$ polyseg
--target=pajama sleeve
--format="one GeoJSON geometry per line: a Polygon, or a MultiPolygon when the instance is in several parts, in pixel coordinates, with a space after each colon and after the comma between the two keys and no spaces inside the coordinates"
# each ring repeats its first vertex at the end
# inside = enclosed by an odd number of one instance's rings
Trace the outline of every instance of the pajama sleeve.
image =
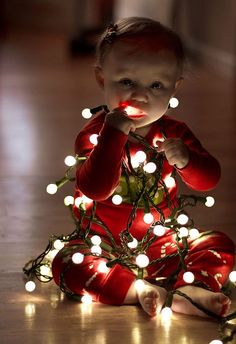
{"type": "MultiPolygon", "coordinates": [[[[94,200],[98,201],[107,199],[113,192],[119,181],[124,147],[128,137],[122,132],[106,124],[103,125],[98,137],[98,143],[92,148],[90,152],[87,152],[87,160],[77,167],[76,178],[77,188],[88,197],[94,200]]],[[[80,153],[81,148],[80,147],[81,143],[77,139],[77,153],[80,153]]],[[[88,135],[82,138],[89,140],[88,135]]]]}

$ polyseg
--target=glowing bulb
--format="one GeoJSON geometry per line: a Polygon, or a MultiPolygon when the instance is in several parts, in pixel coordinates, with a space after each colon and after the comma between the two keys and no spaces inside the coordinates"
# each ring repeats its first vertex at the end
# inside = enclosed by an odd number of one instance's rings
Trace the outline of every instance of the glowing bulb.
{"type": "Polygon", "coordinates": [[[206,199],[205,205],[208,207],[212,207],[215,203],[215,201],[213,197],[209,196],[207,196],[206,199]]]}
{"type": "Polygon", "coordinates": [[[74,203],[74,197],[72,196],[66,196],[64,199],[64,204],[67,206],[75,204],[74,203]]]}
{"type": "Polygon", "coordinates": [[[94,201],[85,195],[82,196],[82,201],[86,203],[90,203],[94,201]]]}
{"type": "Polygon", "coordinates": [[[147,224],[151,224],[154,220],[154,218],[152,214],[150,213],[146,213],[143,218],[143,221],[147,224]]]}
{"type": "Polygon", "coordinates": [[[106,262],[101,262],[98,266],[97,271],[101,273],[107,273],[109,271],[109,267],[107,267],[106,262]]]}
{"type": "Polygon", "coordinates": [[[83,200],[82,201],[82,197],[77,197],[74,201],[75,206],[78,208],[79,208],[83,200]]]}
{"type": "Polygon", "coordinates": [[[175,186],[176,184],[175,179],[171,176],[169,176],[165,178],[164,181],[167,188],[171,188],[175,186]]]}
{"type": "Polygon", "coordinates": [[[92,304],[92,297],[88,294],[86,294],[82,296],[81,301],[82,303],[88,305],[92,304]]]}
{"type": "Polygon", "coordinates": [[[147,173],[154,173],[157,167],[155,163],[154,162],[151,162],[147,163],[145,166],[144,164],[143,170],[147,173]]]}
{"type": "Polygon", "coordinates": [[[197,239],[200,235],[200,234],[199,230],[195,228],[191,228],[189,231],[190,238],[193,240],[197,239]]]}
{"type": "Polygon", "coordinates": [[[69,166],[70,167],[75,165],[76,164],[76,160],[75,157],[68,155],[70,156],[67,156],[64,160],[65,165],[69,166]]]}
{"type": "Polygon", "coordinates": [[[129,242],[128,242],[127,246],[132,249],[137,247],[138,246],[138,242],[136,238],[133,238],[133,240],[129,242]]]}
{"type": "Polygon", "coordinates": [[[100,245],[102,241],[100,237],[101,236],[95,235],[91,237],[91,241],[93,245],[95,245],[99,246],[100,245]]]}
{"type": "Polygon", "coordinates": [[[47,185],[46,189],[47,193],[51,194],[55,194],[57,192],[58,188],[56,184],[50,183],[52,184],[47,185]]]}
{"type": "Polygon", "coordinates": [[[229,277],[230,281],[234,283],[236,283],[236,271],[232,271],[231,273],[230,271],[229,277]]]}
{"type": "Polygon", "coordinates": [[[160,225],[156,225],[153,229],[153,233],[157,236],[163,236],[165,234],[166,230],[164,226],[160,225]]]}
{"type": "Polygon", "coordinates": [[[77,252],[73,254],[72,257],[72,262],[75,264],[80,264],[82,263],[84,259],[84,255],[82,253],[78,252],[77,252]]]}
{"type": "Polygon", "coordinates": [[[161,314],[164,319],[164,320],[168,320],[170,319],[172,315],[172,311],[170,307],[164,307],[161,312],[161,314]]]}
{"type": "Polygon", "coordinates": [[[193,283],[193,282],[195,278],[193,273],[189,271],[185,272],[183,275],[183,280],[187,283],[191,283],[189,284],[193,283]]]}
{"type": "Polygon", "coordinates": [[[51,261],[53,260],[59,251],[56,249],[54,249],[50,251],[49,252],[46,256],[47,259],[51,261]]]}
{"type": "Polygon", "coordinates": [[[189,233],[187,228],[186,227],[182,227],[180,228],[179,229],[179,236],[180,238],[187,237],[188,237],[189,233]]]}
{"type": "Polygon", "coordinates": [[[149,258],[144,254],[139,254],[136,258],[136,263],[140,268],[144,268],[148,266],[149,264],[149,258]]]}
{"type": "Polygon", "coordinates": [[[134,282],[134,286],[136,290],[137,291],[142,292],[145,288],[145,284],[143,280],[142,279],[138,279],[134,282]]]}
{"type": "Polygon", "coordinates": [[[123,199],[122,198],[120,195],[117,194],[113,196],[112,199],[112,203],[116,205],[120,205],[121,204],[123,199]]]}
{"type": "Polygon", "coordinates": [[[128,105],[128,106],[125,107],[125,112],[130,116],[138,114],[138,113],[141,111],[136,108],[128,105]]]}
{"type": "Polygon", "coordinates": [[[92,114],[89,108],[84,108],[86,109],[83,109],[81,114],[83,118],[88,119],[92,117],[92,114]]]}
{"type": "Polygon", "coordinates": [[[58,239],[54,241],[53,245],[56,250],[60,250],[66,245],[60,240],[58,239]]]}
{"type": "Polygon", "coordinates": [[[91,253],[98,256],[101,255],[102,251],[101,247],[97,245],[95,245],[91,247],[91,253]]]}
{"type": "Polygon", "coordinates": [[[172,97],[169,102],[169,104],[171,108],[175,108],[178,107],[179,103],[179,100],[177,98],[173,97],[172,97]]]}
{"type": "Polygon", "coordinates": [[[135,157],[134,155],[132,158],[131,156],[131,164],[133,168],[138,168],[140,163],[139,162],[135,157]]]}
{"type": "Polygon", "coordinates": [[[94,145],[97,145],[98,141],[98,134],[93,134],[89,137],[89,141],[94,145]]]}
{"type": "Polygon", "coordinates": [[[177,218],[177,222],[182,225],[185,225],[188,221],[189,219],[187,215],[185,214],[180,214],[177,218]]]}
{"type": "Polygon", "coordinates": [[[135,154],[134,158],[140,163],[142,163],[146,160],[146,156],[147,157],[145,152],[143,151],[137,151],[135,154]]]}
{"type": "Polygon", "coordinates": [[[50,267],[46,265],[42,265],[40,268],[40,273],[43,275],[47,276],[51,276],[51,268],[50,267]]]}
{"type": "Polygon", "coordinates": [[[220,340],[213,340],[208,344],[222,344],[224,343],[220,340]]]}
{"type": "Polygon", "coordinates": [[[33,281],[28,281],[27,283],[26,281],[25,288],[27,292],[33,292],[35,290],[36,286],[35,282],[33,281]]]}

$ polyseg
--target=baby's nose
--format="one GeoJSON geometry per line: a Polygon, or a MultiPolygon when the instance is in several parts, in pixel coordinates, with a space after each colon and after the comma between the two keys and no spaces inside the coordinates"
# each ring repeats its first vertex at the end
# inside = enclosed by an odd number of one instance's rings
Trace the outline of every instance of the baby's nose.
{"type": "Polygon", "coordinates": [[[144,88],[136,88],[133,92],[131,96],[132,100],[135,100],[141,102],[145,102],[145,104],[148,100],[147,90],[144,88]]]}

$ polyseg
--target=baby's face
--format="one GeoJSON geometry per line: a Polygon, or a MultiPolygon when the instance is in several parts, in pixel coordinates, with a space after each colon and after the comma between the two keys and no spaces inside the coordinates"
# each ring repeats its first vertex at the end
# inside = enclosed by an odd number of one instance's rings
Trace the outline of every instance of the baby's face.
{"type": "Polygon", "coordinates": [[[156,52],[151,51],[147,52],[140,50],[130,53],[130,48],[127,44],[120,42],[116,42],[106,57],[100,75],[102,82],[105,96],[105,100],[110,110],[118,107],[125,102],[136,108],[140,109],[144,116],[139,118],[135,118],[136,128],[145,126],[161,118],[168,108],[169,101],[175,92],[177,87],[180,82],[178,64],[175,56],[173,52],[164,48],[156,52]]]}

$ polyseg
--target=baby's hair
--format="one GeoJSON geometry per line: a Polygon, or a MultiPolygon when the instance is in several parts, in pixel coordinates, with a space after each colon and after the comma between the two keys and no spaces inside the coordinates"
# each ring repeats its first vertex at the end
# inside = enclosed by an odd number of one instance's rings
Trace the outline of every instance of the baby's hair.
{"type": "Polygon", "coordinates": [[[156,51],[162,47],[169,49],[175,54],[180,70],[182,73],[185,56],[183,44],[179,36],[175,32],[156,21],[149,18],[137,17],[129,17],[120,20],[114,24],[110,24],[102,34],[97,44],[96,55],[97,61],[97,65],[102,66],[104,63],[106,57],[115,42],[128,42],[135,46],[136,50],[142,48],[156,51]]]}

